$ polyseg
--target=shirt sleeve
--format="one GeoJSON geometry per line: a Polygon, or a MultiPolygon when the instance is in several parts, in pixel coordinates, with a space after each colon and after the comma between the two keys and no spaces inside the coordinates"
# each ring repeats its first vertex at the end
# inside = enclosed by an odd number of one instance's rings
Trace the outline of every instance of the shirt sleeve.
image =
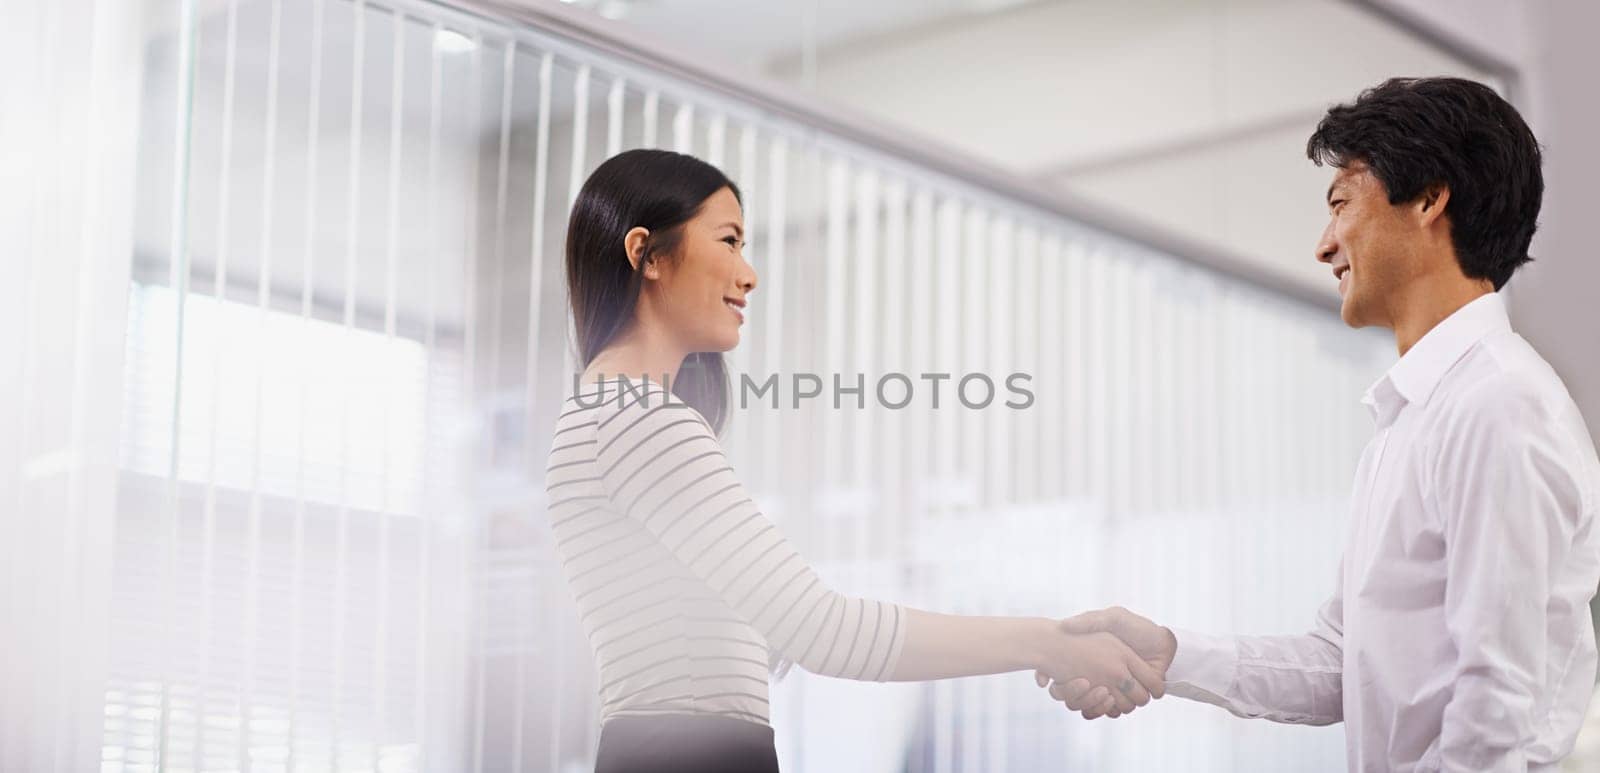
{"type": "Polygon", "coordinates": [[[1571,467],[1570,439],[1535,396],[1493,387],[1476,391],[1493,399],[1468,401],[1435,458],[1433,473],[1436,506],[1444,533],[1447,574],[1444,605],[1447,629],[1456,654],[1448,682],[1454,690],[1443,712],[1439,749],[1444,770],[1499,771],[1526,770],[1526,751],[1537,736],[1536,718],[1549,707],[1540,694],[1551,664],[1547,608],[1552,604],[1551,570],[1569,554],[1584,516],[1578,479],[1571,467]]]}
{"type": "Polygon", "coordinates": [[[1219,706],[1238,716],[1294,724],[1325,725],[1342,721],[1342,594],[1338,590],[1320,609],[1316,627],[1304,635],[1271,636],[1214,636],[1174,629],[1177,645],[1175,657],[1167,672],[1168,693],[1219,706]]]}
{"type": "Polygon", "coordinates": [[[597,424],[598,461],[603,488],[618,511],[637,520],[731,608],[764,636],[774,653],[820,675],[883,682],[893,673],[904,642],[907,618],[902,606],[846,596],[828,587],[770,519],[762,515],[737,478],[715,436],[698,412],[653,384],[645,397],[623,394],[607,402],[597,424]]]}

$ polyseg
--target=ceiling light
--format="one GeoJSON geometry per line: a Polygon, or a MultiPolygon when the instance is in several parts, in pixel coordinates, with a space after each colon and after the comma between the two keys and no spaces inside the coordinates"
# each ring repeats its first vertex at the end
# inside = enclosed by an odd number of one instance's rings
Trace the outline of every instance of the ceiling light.
{"type": "Polygon", "coordinates": [[[477,48],[477,44],[473,39],[458,31],[441,28],[434,33],[434,45],[437,50],[446,53],[464,53],[473,51],[477,48]]]}

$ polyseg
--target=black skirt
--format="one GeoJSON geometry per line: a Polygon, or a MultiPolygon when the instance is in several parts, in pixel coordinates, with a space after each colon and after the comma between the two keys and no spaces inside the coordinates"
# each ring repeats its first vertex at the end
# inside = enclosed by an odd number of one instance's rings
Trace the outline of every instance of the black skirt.
{"type": "Polygon", "coordinates": [[[724,717],[682,714],[645,717],[629,716],[612,718],[603,725],[598,745],[596,773],[779,773],[773,731],[770,726],[724,717]]]}

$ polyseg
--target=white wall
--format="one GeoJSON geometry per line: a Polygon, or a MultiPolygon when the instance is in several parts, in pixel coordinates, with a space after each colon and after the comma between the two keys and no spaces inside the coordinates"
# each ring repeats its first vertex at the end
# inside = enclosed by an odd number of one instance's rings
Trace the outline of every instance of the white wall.
{"type": "Polygon", "coordinates": [[[1594,184],[1600,179],[1600,103],[1596,96],[1594,74],[1600,71],[1600,49],[1595,46],[1594,33],[1600,29],[1600,4],[1550,1],[1528,4],[1532,56],[1527,59],[1527,92],[1534,128],[1545,147],[1546,192],[1540,230],[1532,247],[1536,260],[1514,282],[1513,321],[1560,373],[1588,420],[1591,434],[1600,439],[1600,312],[1594,299],[1600,288],[1600,253],[1593,238],[1594,210],[1600,199],[1594,184]]]}

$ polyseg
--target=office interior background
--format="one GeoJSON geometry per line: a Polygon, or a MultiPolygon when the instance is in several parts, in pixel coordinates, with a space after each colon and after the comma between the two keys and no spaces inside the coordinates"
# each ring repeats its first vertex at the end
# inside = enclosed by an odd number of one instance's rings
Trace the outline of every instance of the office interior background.
{"type": "MultiPolygon", "coordinates": [[[[744,189],[750,260],[761,274],[734,373],[864,374],[869,388],[882,373],[1032,374],[1029,409],[912,406],[833,409],[828,399],[736,411],[725,440],[746,485],[838,588],[948,612],[1063,616],[1114,602],[1198,631],[1304,631],[1333,584],[1353,466],[1372,426],[1357,398],[1396,356],[1386,334],[1341,325],[1333,279],[1313,258],[1329,171],[1306,162],[1302,144],[1324,109],[1391,75],[1461,75],[1490,83],[1520,107],[1545,145],[1548,188],[1534,262],[1507,290],[1515,323],[1561,372],[1594,427],[1600,419],[1600,317],[1590,300],[1600,274],[1588,228],[1600,164],[1595,5],[1575,0],[879,0],[5,0],[0,156],[0,769],[8,771],[580,771],[592,768],[597,729],[594,671],[543,520],[543,467],[554,417],[573,370],[561,261],[567,207],[589,169],[626,147],[689,151],[725,169],[744,189]]],[[[1344,731],[1240,721],[1215,708],[1169,698],[1118,721],[1085,722],[1048,699],[1026,673],[925,684],[863,685],[792,672],[772,690],[780,757],[790,771],[1341,771],[1344,731]]],[[[1567,767],[1600,768],[1600,717],[1594,719],[1567,767]]]]}

